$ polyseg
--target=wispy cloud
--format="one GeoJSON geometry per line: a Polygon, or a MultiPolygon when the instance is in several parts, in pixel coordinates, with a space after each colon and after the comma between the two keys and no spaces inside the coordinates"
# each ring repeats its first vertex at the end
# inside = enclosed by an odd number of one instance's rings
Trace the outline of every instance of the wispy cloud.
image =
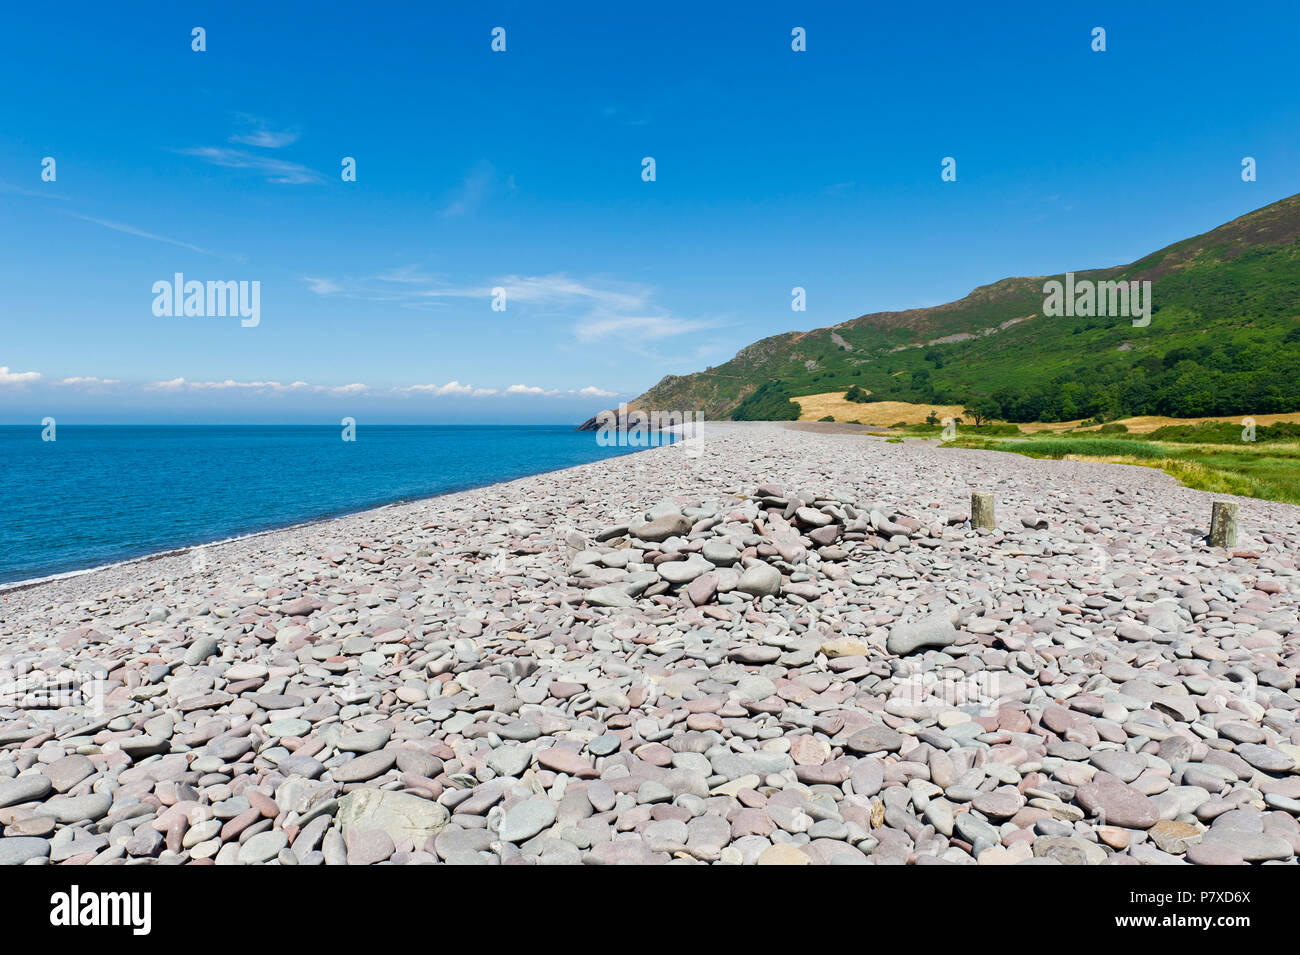
{"type": "Polygon", "coordinates": [[[216,255],[216,253],[193,244],[142,230],[130,225],[97,218],[76,213],[66,212],[72,217],[116,231],[142,238],[164,243],[183,248],[206,255],[216,255]]]}
{"type": "Polygon", "coordinates": [[[494,284],[505,288],[510,302],[549,304],[569,302],[583,302],[602,308],[623,310],[640,308],[652,297],[651,290],[645,286],[594,280],[577,280],[561,272],[538,276],[508,275],[494,284]]]}
{"type": "Polygon", "coordinates": [[[30,189],[18,186],[8,182],[0,181],[0,193],[45,199],[66,200],[70,197],[54,192],[52,184],[47,184],[48,188],[30,189]]]}
{"type": "Polygon", "coordinates": [[[571,320],[574,340],[583,344],[612,338],[641,354],[647,354],[645,344],[690,335],[727,324],[721,320],[676,317],[655,303],[654,291],[646,285],[593,278],[580,279],[561,272],[538,275],[506,274],[479,284],[448,284],[412,265],[391,269],[371,280],[357,282],[316,278],[306,279],[312,292],[322,295],[340,294],[357,299],[394,302],[408,308],[425,309],[442,308],[455,299],[491,300],[497,288],[505,290],[507,311],[520,306],[542,309],[571,320]]]}
{"type": "Polygon", "coordinates": [[[408,265],[386,271],[378,276],[379,281],[391,283],[408,284],[427,284],[435,281],[433,277],[426,274],[416,265],[408,265]]]}
{"type": "Polygon", "coordinates": [[[647,315],[643,316],[596,314],[582,320],[574,327],[575,334],[579,341],[585,342],[598,340],[613,336],[632,336],[644,340],[657,340],[690,333],[713,327],[713,323],[702,321],[680,319],[665,315],[647,315]]]}
{"type": "Polygon", "coordinates": [[[594,279],[580,280],[563,273],[530,276],[514,274],[500,276],[478,284],[450,284],[424,272],[415,264],[389,270],[369,280],[351,280],[324,278],[305,278],[311,291],[324,295],[341,292],[352,297],[393,301],[470,298],[490,299],[496,288],[505,288],[508,306],[519,304],[555,306],[571,305],[627,311],[642,308],[652,297],[652,291],[645,286],[594,279]]]}
{"type": "Polygon", "coordinates": [[[313,184],[323,182],[324,178],[322,174],[301,164],[239,150],[217,147],[198,147],[180,150],[181,154],[193,156],[213,165],[230,168],[251,170],[266,177],[269,182],[284,184],[313,184]]]}
{"type": "Polygon", "coordinates": [[[240,113],[236,115],[246,129],[231,136],[229,142],[271,149],[280,148],[296,141],[300,135],[298,129],[290,129],[279,131],[270,128],[267,122],[255,116],[240,113]]]}
{"type": "Polygon", "coordinates": [[[328,295],[337,293],[341,291],[339,284],[332,280],[324,278],[308,277],[304,277],[303,281],[307,283],[310,290],[314,293],[320,295],[328,295]]]}
{"type": "Polygon", "coordinates": [[[502,178],[490,162],[482,160],[466,174],[459,187],[451,196],[441,211],[443,217],[455,217],[471,213],[477,210],[487,198],[496,193],[514,191],[514,176],[502,178]]]}

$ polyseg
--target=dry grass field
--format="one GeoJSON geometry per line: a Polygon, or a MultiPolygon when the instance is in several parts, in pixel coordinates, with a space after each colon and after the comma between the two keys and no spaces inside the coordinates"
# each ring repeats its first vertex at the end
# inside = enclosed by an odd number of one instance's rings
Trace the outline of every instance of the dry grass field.
{"type": "MultiPolygon", "coordinates": [[[[832,392],[793,398],[801,410],[800,421],[817,421],[829,414],[838,422],[857,421],[865,425],[887,427],[900,422],[907,424],[923,424],[932,410],[941,420],[946,417],[967,418],[961,405],[933,405],[891,401],[860,403],[845,401],[843,392],[832,392]]],[[[1143,416],[1121,419],[1117,422],[1125,425],[1130,433],[1146,434],[1166,425],[1190,425],[1208,421],[1230,420],[1238,423],[1242,416],[1214,416],[1202,418],[1179,418],[1155,416],[1143,416]]],[[[1021,423],[1017,426],[1025,433],[1062,432],[1074,429],[1093,430],[1098,426],[1081,427],[1082,418],[1070,421],[1021,423]]],[[[1280,422],[1300,422],[1300,412],[1296,413],[1253,415],[1256,425],[1263,426],[1280,422]]]]}
{"type": "MultiPolygon", "coordinates": [[[[1167,425],[1191,425],[1209,421],[1228,421],[1238,423],[1247,415],[1225,416],[1224,415],[1199,418],[1180,418],[1156,416],[1140,416],[1122,419],[1117,422],[1126,425],[1130,433],[1149,433],[1167,425]]],[[[1300,413],[1251,415],[1256,425],[1260,427],[1281,422],[1300,423],[1300,413]]],[[[1021,428],[1027,430],[1026,425],[1021,428]]],[[[1057,429],[1053,424],[1052,429],[1057,429]]]]}
{"type": "Polygon", "coordinates": [[[931,405],[889,401],[857,403],[844,400],[844,392],[833,392],[793,398],[801,409],[800,420],[818,421],[827,415],[832,415],[838,423],[857,421],[863,424],[886,427],[901,422],[908,424],[923,424],[932,410],[941,418],[962,415],[962,407],[958,405],[931,405]]]}

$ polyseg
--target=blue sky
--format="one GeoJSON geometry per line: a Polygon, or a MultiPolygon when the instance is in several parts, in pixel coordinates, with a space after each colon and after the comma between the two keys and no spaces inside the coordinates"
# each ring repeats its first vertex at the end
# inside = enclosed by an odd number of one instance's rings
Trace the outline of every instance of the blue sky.
{"type": "Polygon", "coordinates": [[[1300,143],[1294,73],[1300,6],[1293,3],[1047,4],[950,4],[893,11],[862,4],[598,4],[352,5],[220,3],[11,5],[0,40],[0,422],[176,421],[285,422],[562,422],[578,420],[673,375],[720,363],[757,338],[882,310],[943,303],[1002,277],[1119,264],[1300,190],[1300,143]],[[179,272],[190,280],[260,282],[260,324],[248,329],[230,317],[156,317],[152,285],[179,272]],[[1241,157],[1257,158],[1258,182],[1241,182],[1241,157]],[[807,289],[807,312],[791,312],[791,287],[807,289]],[[957,182],[940,181],[942,157],[957,159],[957,182]],[[1090,50],[1092,27],[1107,29],[1107,52],[1090,50]],[[357,182],[340,180],[342,157],[356,158],[357,182]],[[807,52],[790,50],[794,26],[807,29],[807,52]],[[641,181],[642,157],[656,158],[656,182],[641,181]],[[494,26],[506,28],[506,52],[489,49],[494,26]],[[190,50],[194,26],[206,29],[206,52],[190,50]],[[492,288],[506,288],[506,311],[491,310],[492,288]],[[45,156],[56,159],[56,182],[40,179],[45,156]]]}

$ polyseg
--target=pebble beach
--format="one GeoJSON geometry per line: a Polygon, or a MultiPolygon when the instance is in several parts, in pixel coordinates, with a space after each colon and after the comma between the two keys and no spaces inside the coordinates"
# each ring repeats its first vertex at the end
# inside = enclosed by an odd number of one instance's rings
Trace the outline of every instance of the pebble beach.
{"type": "Polygon", "coordinates": [[[1155,469],[952,449],[811,425],[708,423],[698,446],[666,446],[480,489],[370,511],[4,592],[0,615],[0,864],[193,865],[541,864],[1190,865],[1295,864],[1300,847],[1300,507],[1240,498],[1240,537],[1230,550],[1207,545],[1212,500],[1155,469]],[[993,492],[998,522],[992,531],[969,526],[971,492],[993,492]]]}

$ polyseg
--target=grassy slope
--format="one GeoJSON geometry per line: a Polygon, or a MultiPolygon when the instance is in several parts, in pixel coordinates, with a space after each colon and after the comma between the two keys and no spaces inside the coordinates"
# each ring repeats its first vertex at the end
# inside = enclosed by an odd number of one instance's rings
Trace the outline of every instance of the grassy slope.
{"type": "MultiPolygon", "coordinates": [[[[1159,358],[1172,350],[1219,342],[1227,353],[1214,360],[1231,362],[1233,354],[1269,355],[1269,368],[1257,368],[1243,387],[1274,403],[1291,401],[1291,392],[1278,392],[1279,382],[1293,381],[1300,372],[1300,343],[1284,343],[1285,335],[1300,322],[1300,196],[1293,196],[1199,236],[1177,243],[1128,266],[1075,273],[1077,278],[1153,281],[1156,311],[1148,328],[1134,328],[1128,319],[1042,318],[1044,277],[1008,279],[977,289],[962,300],[933,308],[867,315],[833,327],[773,336],[750,345],[725,364],[694,375],[667,377],[636,401],[639,406],[699,409],[710,418],[725,418],[763,383],[778,379],[792,395],[829,393],[858,383],[882,400],[949,403],[968,402],[1004,386],[1050,388],[1056,379],[1066,379],[1086,391],[1090,382],[1123,380],[1145,359],[1159,358]],[[952,335],[975,335],[968,340],[933,344],[952,335]]],[[[1203,381],[1207,401],[1216,400],[1216,384],[1203,381]]],[[[1240,410],[1297,410],[1258,404],[1240,410]]],[[[1197,371],[1188,387],[1205,376],[1197,371]]],[[[1226,413],[1209,407],[1204,414],[1226,413]]]]}

